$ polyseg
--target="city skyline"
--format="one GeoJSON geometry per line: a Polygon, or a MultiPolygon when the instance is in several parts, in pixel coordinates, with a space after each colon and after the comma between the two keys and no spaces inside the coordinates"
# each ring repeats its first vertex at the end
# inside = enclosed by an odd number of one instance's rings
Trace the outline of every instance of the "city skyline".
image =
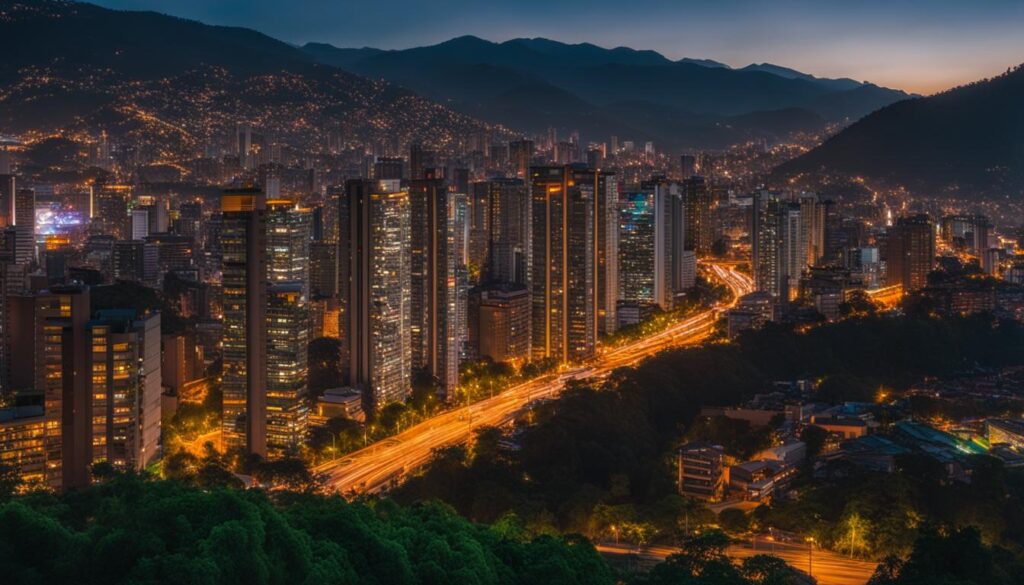
{"type": "Polygon", "coordinates": [[[986,80],[987,68],[1024,48],[1010,31],[1024,7],[997,1],[987,11],[942,0],[866,0],[852,9],[831,1],[613,2],[371,3],[105,0],[108,5],[166,9],[198,20],[64,0],[0,0],[0,366],[0,526],[0,574],[11,584],[230,583],[503,583],[615,585],[1022,585],[1024,581],[1024,348],[1024,64],[986,80]],[[840,77],[847,75],[903,88],[974,81],[927,98],[840,77]],[[719,58],[731,64],[679,62],[615,45],[655,48],[672,58],[719,58]],[[448,41],[405,51],[347,50],[318,43],[406,47],[448,41]]]}
{"type": "Polygon", "coordinates": [[[403,49],[439,43],[459,36],[472,35],[499,42],[517,38],[542,37],[569,43],[589,43],[608,48],[623,46],[639,50],[656,50],[671,59],[711,59],[736,67],[767,62],[823,77],[845,77],[927,95],[1004,72],[1024,59],[1024,37],[1018,34],[1024,15],[1024,5],[1004,0],[989,3],[984,11],[949,1],[902,0],[896,3],[873,0],[852,7],[839,2],[811,3],[792,1],[770,3],[757,0],[742,0],[717,4],[644,0],[626,5],[605,1],[585,4],[576,0],[553,6],[505,2],[491,3],[484,7],[464,0],[451,0],[426,7],[404,0],[398,3],[378,4],[306,0],[284,8],[273,0],[249,2],[219,2],[148,0],[101,0],[96,3],[109,8],[158,11],[211,24],[249,27],[289,43],[326,42],[345,48],[403,49]],[[566,27],[563,19],[572,18],[573,27],[566,27]]]}

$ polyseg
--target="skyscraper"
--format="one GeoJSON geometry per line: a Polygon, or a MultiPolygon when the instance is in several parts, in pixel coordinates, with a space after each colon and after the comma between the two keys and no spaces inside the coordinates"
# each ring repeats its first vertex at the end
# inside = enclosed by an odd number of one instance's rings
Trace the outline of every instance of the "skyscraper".
{"type": "Polygon", "coordinates": [[[98,183],[93,188],[92,213],[90,231],[96,234],[114,235],[118,240],[128,240],[131,236],[131,219],[128,209],[128,202],[131,196],[131,186],[105,183],[98,183]]]}
{"type": "Polygon", "coordinates": [[[14,218],[16,239],[15,244],[15,263],[25,265],[35,261],[35,192],[30,189],[18,189],[15,198],[14,218]]]}
{"type": "Polygon", "coordinates": [[[302,302],[308,301],[310,278],[310,243],[312,227],[312,216],[309,210],[297,207],[291,200],[283,199],[267,200],[267,279],[273,283],[296,283],[301,286],[302,302]]]}
{"type": "Polygon", "coordinates": [[[223,225],[221,230],[223,306],[223,432],[226,445],[242,447],[246,452],[266,456],[267,452],[267,227],[267,208],[263,192],[256,188],[225,189],[221,199],[223,225]]]}
{"type": "Polygon", "coordinates": [[[474,190],[487,190],[489,236],[487,260],[485,266],[487,280],[493,282],[502,282],[524,284],[528,283],[530,220],[530,198],[524,182],[519,179],[492,179],[486,182],[473,184],[474,190]]]}
{"type": "Polygon", "coordinates": [[[409,159],[410,163],[409,176],[410,180],[424,179],[427,169],[437,168],[437,153],[432,150],[426,149],[419,143],[410,145],[410,155],[409,159]]]}
{"type": "Polygon", "coordinates": [[[300,448],[307,429],[308,408],[306,403],[308,372],[308,346],[310,339],[310,319],[308,303],[303,299],[303,284],[299,282],[274,282],[269,286],[266,333],[267,337],[266,440],[268,452],[273,455],[295,453],[300,448]]]}
{"type": "Polygon", "coordinates": [[[816,193],[803,193],[799,195],[801,230],[800,237],[806,252],[806,258],[805,265],[814,266],[824,259],[826,255],[826,216],[827,206],[820,202],[816,193]]]}
{"type": "Polygon", "coordinates": [[[689,263],[692,252],[684,249],[684,214],[683,195],[678,182],[660,179],[642,184],[642,191],[623,196],[620,212],[619,273],[620,300],[655,303],[667,311],[673,307],[675,294],[692,286],[689,263]]]}
{"type": "Polygon", "coordinates": [[[531,162],[534,155],[535,146],[533,141],[524,139],[509,142],[509,157],[511,162],[515,169],[517,177],[521,178],[525,180],[529,175],[531,162]]]}
{"type": "Polygon", "coordinates": [[[91,417],[91,463],[105,461],[122,470],[141,471],[157,454],[160,435],[162,378],[161,359],[160,314],[156,313],[139,316],[133,309],[101,311],[86,325],[89,349],[89,398],[91,417]]]}
{"type": "Polygon", "coordinates": [[[493,194],[489,182],[478,182],[472,184],[467,200],[467,232],[468,238],[467,255],[467,263],[473,272],[475,283],[488,278],[485,272],[490,251],[489,247],[491,235],[491,228],[490,201],[493,194]]]}
{"type": "Polygon", "coordinates": [[[934,225],[926,214],[899,218],[896,224],[887,230],[886,273],[887,284],[901,284],[906,292],[924,287],[927,283],[927,277],[935,263],[935,232],[934,225]]]}
{"type": "Polygon", "coordinates": [[[339,292],[338,279],[339,268],[338,263],[338,249],[337,242],[315,241],[310,244],[310,287],[312,296],[336,298],[339,292]]]}
{"type": "Polygon", "coordinates": [[[655,264],[656,255],[656,226],[655,193],[651,191],[624,194],[620,214],[619,228],[620,232],[619,262],[620,288],[619,298],[623,300],[653,303],[655,299],[655,283],[658,276],[664,277],[664,264],[660,267],[655,264]]]}
{"type": "Polygon", "coordinates": [[[35,388],[43,393],[46,430],[44,445],[46,453],[46,482],[50,488],[61,490],[87,486],[89,482],[89,466],[92,454],[92,419],[89,375],[90,349],[86,326],[89,319],[90,299],[88,287],[56,287],[37,295],[35,306],[35,388]]]}
{"type": "Polygon", "coordinates": [[[13,217],[14,201],[16,193],[16,176],[9,174],[0,174],[0,227],[6,227],[14,224],[13,217]]]}
{"type": "Polygon", "coordinates": [[[284,199],[267,200],[267,278],[270,283],[267,311],[267,451],[276,455],[296,452],[305,436],[308,411],[306,403],[308,371],[307,349],[310,339],[309,289],[310,285],[310,244],[312,224],[310,211],[296,206],[292,201],[284,199]]]}
{"type": "Polygon", "coordinates": [[[350,385],[362,388],[367,409],[373,409],[394,401],[404,400],[411,390],[412,353],[411,348],[410,221],[409,194],[399,190],[398,181],[380,181],[352,180],[347,183],[345,197],[339,206],[339,263],[345,325],[343,345],[348,357],[347,373],[350,385]]]}
{"type": "Polygon", "coordinates": [[[596,286],[595,311],[597,319],[598,334],[609,334],[615,331],[617,327],[616,309],[619,292],[618,255],[619,239],[619,199],[618,184],[614,173],[592,169],[583,173],[587,184],[579,182],[580,190],[592,189],[595,206],[594,228],[596,236],[594,259],[596,268],[595,279],[596,286]]]}
{"type": "Polygon", "coordinates": [[[532,272],[530,285],[532,290],[532,355],[534,359],[553,358],[560,362],[580,361],[593,355],[598,334],[602,328],[614,323],[614,303],[619,291],[613,270],[617,264],[617,190],[611,176],[596,170],[579,167],[535,167],[531,169],[532,272]],[[609,231],[609,219],[614,219],[615,230],[609,231]]]}
{"type": "Polygon", "coordinates": [[[436,379],[443,395],[453,397],[458,384],[458,337],[455,331],[458,323],[457,301],[458,291],[458,251],[456,247],[455,236],[460,227],[451,213],[449,193],[442,179],[433,177],[429,170],[425,178],[411,181],[409,192],[410,212],[410,250],[411,322],[412,368],[427,372],[436,379]]]}
{"type": "Polygon", "coordinates": [[[784,232],[782,222],[784,203],[775,195],[765,190],[754,194],[752,206],[752,223],[751,232],[753,272],[756,290],[770,293],[774,297],[779,297],[788,284],[783,255],[783,246],[784,232]]]}
{"type": "Polygon", "coordinates": [[[685,213],[685,226],[684,233],[686,250],[691,250],[702,256],[710,253],[714,235],[714,204],[712,196],[703,178],[699,177],[691,177],[683,181],[685,213]]]}
{"type": "Polygon", "coordinates": [[[401,158],[380,157],[374,164],[374,178],[378,180],[401,180],[403,177],[403,170],[404,164],[401,158]]]}

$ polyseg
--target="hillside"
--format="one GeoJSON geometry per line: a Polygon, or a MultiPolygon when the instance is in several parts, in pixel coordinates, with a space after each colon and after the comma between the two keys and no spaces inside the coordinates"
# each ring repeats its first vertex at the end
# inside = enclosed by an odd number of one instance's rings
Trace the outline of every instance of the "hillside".
{"type": "Polygon", "coordinates": [[[735,69],[713,61],[693,59],[671,60],[654,51],[643,51],[620,47],[608,50],[589,43],[571,45],[546,39],[514,39],[500,44],[467,35],[431,46],[402,50],[340,49],[321,43],[307,45],[302,49],[318,61],[342,67],[365,76],[389,80],[475,117],[529,131],[545,131],[550,125],[565,131],[579,129],[586,139],[605,139],[609,134],[654,140],[670,148],[715,148],[751,137],[768,137],[757,126],[731,126],[735,117],[759,112],[805,110],[799,124],[781,129],[783,133],[807,130],[806,120],[818,119],[817,129],[829,121],[857,118],[877,108],[907,97],[904,93],[846,79],[821,79],[793,70],[765,64],[735,69]],[[658,118],[661,112],[671,111],[672,121],[667,125],[658,118]],[[518,114],[535,110],[539,115],[524,119],[518,114]],[[559,112],[559,117],[547,116],[546,112],[559,112]]]}
{"type": "Polygon", "coordinates": [[[913,99],[890,105],[855,123],[807,154],[780,167],[776,172],[781,176],[790,176],[806,173],[836,173],[868,177],[927,191],[958,191],[969,194],[987,191],[1018,194],[1024,187],[1024,110],[1020,105],[1024,99],[1024,69],[1018,68],[1001,76],[954,89],[931,97],[913,99]]]}
{"type": "Polygon", "coordinates": [[[0,113],[0,133],[57,132],[70,137],[104,131],[136,145],[145,157],[155,160],[179,159],[193,156],[199,148],[233,132],[236,123],[247,122],[297,148],[323,143],[326,131],[359,140],[391,140],[430,136],[430,143],[442,143],[487,126],[386,82],[372,81],[316,61],[306,53],[260,33],[243,28],[217,27],[150,12],[115,11],[89,4],[49,0],[0,0],[0,113]]]}

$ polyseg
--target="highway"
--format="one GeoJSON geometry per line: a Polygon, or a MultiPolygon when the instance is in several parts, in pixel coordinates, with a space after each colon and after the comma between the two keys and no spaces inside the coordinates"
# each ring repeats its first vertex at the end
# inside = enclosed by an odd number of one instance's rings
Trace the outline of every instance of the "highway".
{"type": "MultiPolygon", "coordinates": [[[[758,539],[756,549],[749,544],[735,544],[726,549],[726,554],[735,561],[759,554],[769,554],[780,558],[805,575],[809,572],[819,585],[864,585],[871,577],[877,565],[872,562],[849,558],[834,552],[818,548],[810,551],[807,544],[797,543],[770,542],[758,539]]],[[[680,549],[668,546],[656,546],[638,547],[610,544],[600,544],[595,546],[601,554],[610,555],[632,554],[642,559],[657,562],[664,560],[667,556],[677,553],[680,549]]]]}
{"type": "Polygon", "coordinates": [[[535,400],[554,397],[563,390],[566,382],[571,380],[605,376],[617,368],[634,364],[666,348],[697,343],[707,338],[713,331],[715,323],[724,310],[734,306],[738,297],[753,291],[753,282],[749,277],[730,267],[712,264],[709,268],[716,277],[732,290],[733,295],[730,301],[701,312],[643,339],[602,352],[593,363],[560,373],[543,376],[508,389],[497,395],[465,407],[447,411],[411,427],[399,434],[317,467],[314,471],[325,478],[325,490],[347,494],[375,493],[399,481],[406,475],[427,463],[436,449],[464,442],[471,438],[475,429],[484,426],[500,426],[511,421],[535,400]]]}

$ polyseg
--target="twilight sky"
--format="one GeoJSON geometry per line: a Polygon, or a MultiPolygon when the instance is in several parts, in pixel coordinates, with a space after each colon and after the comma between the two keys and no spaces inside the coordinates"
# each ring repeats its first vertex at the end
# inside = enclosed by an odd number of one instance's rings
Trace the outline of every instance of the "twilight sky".
{"type": "Polygon", "coordinates": [[[491,0],[133,0],[92,0],[110,8],[154,10],[209,23],[250,27],[291,43],[321,41],[344,47],[405,48],[435,43],[468,33],[494,41],[539,36],[566,42],[590,42],[604,47],[620,46],[656,50],[671,58],[710,58],[736,66],[768,61],[821,76],[848,77],[925,94],[1005,71],[1010,66],[1024,62],[1024,0],[491,0]]]}

